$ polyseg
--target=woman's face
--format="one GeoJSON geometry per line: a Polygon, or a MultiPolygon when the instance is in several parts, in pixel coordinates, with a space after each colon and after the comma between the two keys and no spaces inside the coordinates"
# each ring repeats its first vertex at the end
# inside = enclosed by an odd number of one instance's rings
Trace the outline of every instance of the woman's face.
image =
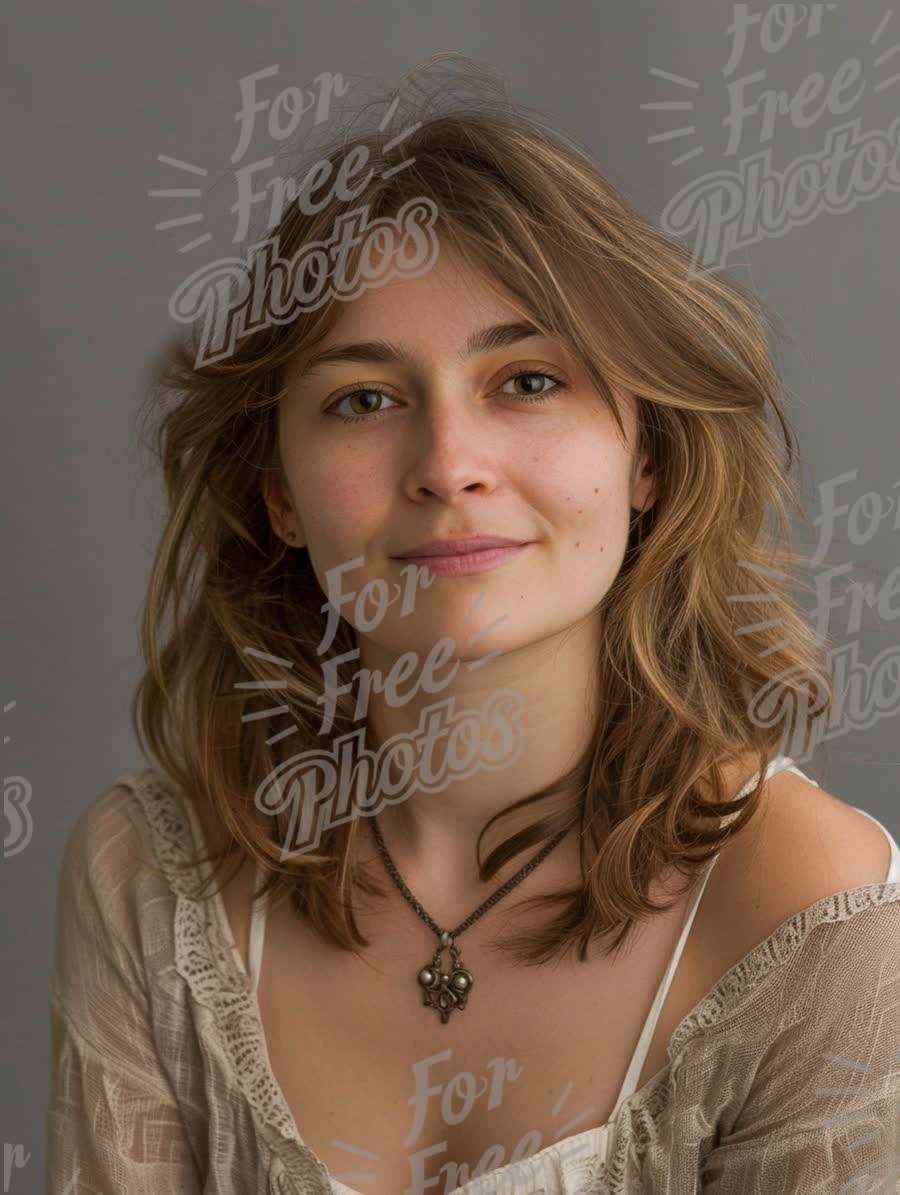
{"type": "Polygon", "coordinates": [[[288,367],[279,412],[280,453],[288,489],[267,480],[263,487],[274,528],[295,546],[305,545],[324,594],[357,594],[379,577],[395,600],[378,624],[375,604],[344,602],[337,607],[359,634],[391,655],[416,650],[422,660],[441,637],[454,639],[457,658],[468,661],[496,651],[509,652],[558,634],[592,616],[622,566],[631,509],[645,507],[653,482],[633,456],[637,414],[633,398],[621,406],[629,445],[576,361],[555,340],[514,330],[487,336],[489,329],[523,322],[463,260],[442,249],[436,264],[420,277],[393,280],[348,302],[324,341],[288,367]],[[526,545],[486,571],[432,575],[429,587],[411,588],[412,612],[402,615],[411,549],[423,542],[465,536],[499,536],[526,545]],[[363,342],[366,347],[345,350],[345,357],[307,366],[314,355],[363,342]],[[328,577],[328,572],[361,557],[363,564],[328,577]]]}

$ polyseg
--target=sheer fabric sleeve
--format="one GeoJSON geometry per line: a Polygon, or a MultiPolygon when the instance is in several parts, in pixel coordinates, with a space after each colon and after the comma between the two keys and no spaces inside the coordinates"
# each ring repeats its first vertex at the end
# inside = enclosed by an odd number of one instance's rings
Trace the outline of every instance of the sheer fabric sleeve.
{"type": "MultiPolygon", "coordinates": [[[[142,908],[133,883],[139,864],[139,836],[129,811],[129,793],[111,788],[84,811],[67,839],[57,891],[56,940],[50,996],[52,1064],[47,1122],[47,1195],[159,1195],[200,1195],[202,1182],[167,1069],[161,1063],[159,1042],[155,1038],[146,976],[142,962],[142,934],[153,933],[153,906],[142,908]]],[[[167,1052],[177,1054],[178,1042],[165,1042],[167,1052]]]]}
{"type": "Polygon", "coordinates": [[[739,1110],[719,1124],[718,1139],[702,1170],[700,1189],[706,1195],[835,1195],[839,1192],[900,1192],[900,901],[868,908],[843,921],[817,926],[775,983],[767,986],[767,1000],[749,1005],[738,1028],[745,1040],[758,1035],[761,1046],[739,1110]]]}

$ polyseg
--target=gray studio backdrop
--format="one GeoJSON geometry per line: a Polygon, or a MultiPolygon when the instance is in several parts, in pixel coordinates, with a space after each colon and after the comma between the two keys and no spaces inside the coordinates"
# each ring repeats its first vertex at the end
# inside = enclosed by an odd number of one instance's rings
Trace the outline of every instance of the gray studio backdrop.
{"type": "Polygon", "coordinates": [[[65,837],[80,813],[120,772],[142,764],[128,721],[128,704],[139,670],[137,619],[159,524],[160,492],[138,457],[134,418],[148,360],[174,326],[168,300],[188,272],[232,250],[236,167],[270,155],[264,114],[240,163],[234,163],[241,80],[261,71],[258,94],[270,100],[285,86],[309,87],[324,72],[389,84],[437,51],[457,51],[502,72],[513,99],[537,108],[579,140],[645,214],[688,242],[704,265],[722,263],[774,308],[786,333],[777,350],[802,448],[805,508],[820,524],[824,560],[811,569],[827,632],[853,652],[861,690],[839,733],[803,767],[826,788],[875,815],[900,837],[896,647],[900,614],[897,409],[900,212],[894,122],[900,109],[900,17],[882,0],[772,7],[694,0],[691,4],[457,0],[433,4],[399,0],[154,0],[146,3],[34,1],[3,6],[4,243],[3,636],[0,735],[4,773],[3,944],[4,972],[3,1192],[41,1191],[49,1050],[47,999],[57,877],[65,837]],[[200,186],[200,200],[154,197],[152,191],[200,186]],[[208,232],[208,244],[179,251],[208,232]],[[157,227],[193,213],[194,222],[157,227]]]}

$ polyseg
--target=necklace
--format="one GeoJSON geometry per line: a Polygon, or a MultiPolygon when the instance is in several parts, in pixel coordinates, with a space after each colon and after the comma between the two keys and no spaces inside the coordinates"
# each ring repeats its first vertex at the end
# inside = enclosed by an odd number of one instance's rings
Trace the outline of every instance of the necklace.
{"type": "Polygon", "coordinates": [[[403,882],[386,848],[375,815],[370,820],[377,845],[389,874],[403,896],[417,914],[438,937],[438,944],[431,961],[419,970],[417,980],[423,992],[423,1004],[439,1012],[442,1023],[446,1023],[452,1010],[463,1010],[474,983],[473,975],[464,967],[454,940],[525,878],[559,843],[569,831],[563,829],[525,865],[486,900],[453,931],[447,931],[438,926],[403,882]],[[451,954],[451,965],[445,972],[442,960],[443,953],[447,948],[451,954]]]}

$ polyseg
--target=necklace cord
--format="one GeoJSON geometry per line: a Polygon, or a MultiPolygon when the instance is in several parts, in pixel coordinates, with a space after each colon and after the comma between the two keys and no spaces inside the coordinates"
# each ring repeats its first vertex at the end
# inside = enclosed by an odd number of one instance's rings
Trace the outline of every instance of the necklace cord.
{"type": "MultiPolygon", "coordinates": [[[[453,931],[449,932],[449,939],[456,939],[462,932],[473,924],[510,891],[525,879],[562,840],[568,832],[568,828],[561,831],[512,877],[499,888],[489,897],[453,931]]],[[[406,885],[400,876],[387,849],[375,816],[371,816],[372,830],[379,850],[389,874],[401,893],[417,914],[440,939],[446,931],[437,925],[406,885]]]]}

